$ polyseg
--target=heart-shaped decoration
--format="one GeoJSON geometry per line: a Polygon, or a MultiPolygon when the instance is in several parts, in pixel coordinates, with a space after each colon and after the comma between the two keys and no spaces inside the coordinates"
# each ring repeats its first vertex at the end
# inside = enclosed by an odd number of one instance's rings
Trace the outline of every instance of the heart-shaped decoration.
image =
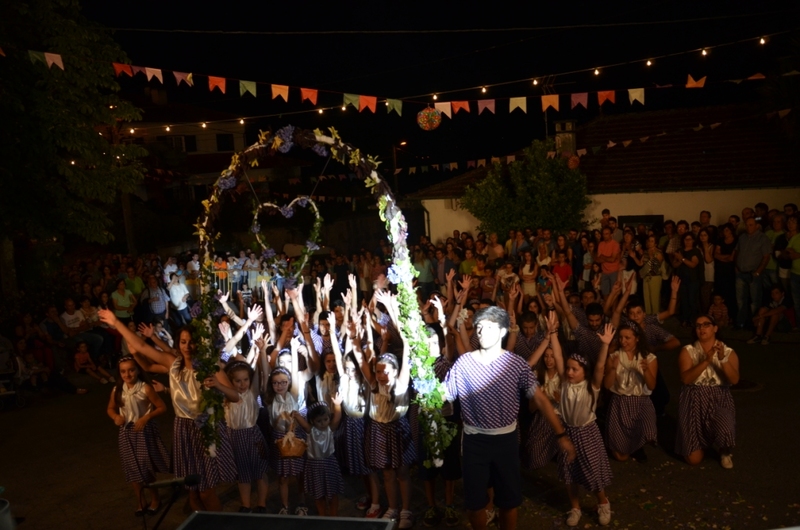
{"type": "Polygon", "coordinates": [[[309,196],[298,196],[286,205],[282,206],[272,202],[265,202],[258,205],[254,212],[253,223],[251,229],[262,249],[262,256],[270,268],[277,270],[285,278],[298,279],[310,256],[314,251],[319,249],[318,243],[320,228],[323,220],[320,215],[316,204],[309,196]],[[296,206],[304,208],[308,207],[314,216],[314,223],[307,239],[305,247],[302,251],[294,271],[292,271],[287,262],[278,259],[276,251],[267,243],[263,240],[260,226],[258,222],[258,217],[262,210],[275,209],[287,219],[291,218],[294,214],[296,206]]]}

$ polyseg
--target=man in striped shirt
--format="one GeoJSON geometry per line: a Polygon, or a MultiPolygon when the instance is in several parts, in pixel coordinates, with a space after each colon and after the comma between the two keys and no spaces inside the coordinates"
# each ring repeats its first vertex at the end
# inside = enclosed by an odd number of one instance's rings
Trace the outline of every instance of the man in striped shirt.
{"type": "Polygon", "coordinates": [[[462,461],[465,503],[473,530],[482,530],[487,527],[486,508],[488,502],[487,487],[493,487],[495,491],[494,503],[500,510],[500,527],[504,530],[516,529],[517,509],[522,502],[519,451],[516,430],[520,399],[533,399],[555,432],[561,449],[567,452],[570,460],[574,458],[574,449],[548,399],[539,387],[534,375],[525,360],[503,348],[503,341],[507,335],[510,324],[509,314],[499,307],[488,307],[478,311],[474,318],[475,333],[480,340],[480,348],[459,357],[445,379],[446,401],[460,400],[463,424],[462,461]]]}

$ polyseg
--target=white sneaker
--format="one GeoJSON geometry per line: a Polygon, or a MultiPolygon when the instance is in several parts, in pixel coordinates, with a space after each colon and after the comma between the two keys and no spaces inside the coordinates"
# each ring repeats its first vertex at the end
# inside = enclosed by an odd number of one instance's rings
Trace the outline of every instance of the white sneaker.
{"type": "Polygon", "coordinates": [[[289,511],[288,507],[284,506],[282,506],[278,513],[278,515],[289,515],[289,511]]]}
{"type": "Polygon", "coordinates": [[[298,505],[295,510],[295,515],[300,516],[307,516],[308,514],[308,508],[304,505],[298,505]]]}
{"type": "Polygon", "coordinates": [[[567,526],[573,527],[577,526],[580,520],[582,513],[580,509],[576,509],[572,508],[567,514],[566,522],[567,526]]]}
{"type": "Polygon", "coordinates": [[[390,520],[397,520],[398,518],[398,511],[394,509],[387,509],[384,513],[381,519],[390,520]]]}
{"type": "Polygon", "coordinates": [[[409,510],[402,510],[400,513],[400,517],[398,529],[407,529],[412,528],[413,524],[413,513],[409,510]]]}
{"type": "Polygon", "coordinates": [[[732,469],[733,467],[732,456],[731,454],[724,454],[722,455],[721,456],[721,464],[723,468],[728,469],[732,469]]]}
{"type": "Polygon", "coordinates": [[[611,513],[610,502],[606,502],[605,504],[599,504],[597,507],[599,520],[599,524],[605,526],[609,524],[611,520],[611,513]]]}

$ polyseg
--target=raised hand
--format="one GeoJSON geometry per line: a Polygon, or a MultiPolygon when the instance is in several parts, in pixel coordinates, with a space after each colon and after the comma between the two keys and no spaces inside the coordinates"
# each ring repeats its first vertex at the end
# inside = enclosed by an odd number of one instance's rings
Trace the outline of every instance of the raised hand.
{"type": "Polygon", "coordinates": [[[327,294],[328,293],[332,290],[333,282],[329,273],[324,276],[323,284],[324,290],[327,294]]]}
{"type": "Polygon", "coordinates": [[[229,299],[230,293],[229,291],[224,293],[221,292],[223,291],[218,291],[219,295],[218,296],[219,302],[222,304],[226,303],[229,299]]]}
{"type": "Polygon", "coordinates": [[[673,275],[671,281],[671,291],[676,294],[679,290],[681,282],[680,278],[676,275],[673,275]]]}
{"type": "Polygon", "coordinates": [[[355,275],[353,274],[348,274],[348,283],[352,291],[355,292],[357,291],[357,279],[355,275]]]}
{"type": "Polygon", "coordinates": [[[256,304],[252,307],[247,309],[248,315],[248,322],[254,322],[261,319],[262,315],[263,315],[263,311],[260,306],[256,304]]]}
{"type": "Polygon", "coordinates": [[[346,292],[343,296],[343,302],[345,303],[345,307],[349,308],[351,305],[353,295],[353,291],[352,290],[348,288],[346,292]]]}
{"type": "Polygon", "coordinates": [[[467,292],[468,292],[469,289],[471,284],[471,276],[464,274],[459,282],[460,287],[461,286],[462,291],[467,292]]]}
{"type": "Polygon", "coordinates": [[[606,324],[602,329],[602,333],[599,332],[597,333],[602,343],[606,345],[610,344],[613,339],[616,330],[614,328],[611,324],[606,324]]]}
{"type": "Polygon", "coordinates": [[[331,396],[332,402],[333,404],[337,405],[341,405],[343,401],[344,397],[344,395],[338,392],[331,396]]]}
{"type": "Polygon", "coordinates": [[[111,327],[115,327],[116,323],[117,323],[117,319],[113,311],[105,309],[97,309],[98,316],[102,322],[107,324],[111,327]]]}
{"type": "Polygon", "coordinates": [[[259,340],[264,334],[265,330],[264,326],[260,323],[258,323],[258,322],[254,324],[252,334],[252,339],[254,342],[259,340]]]}
{"type": "Polygon", "coordinates": [[[452,282],[453,278],[455,277],[456,273],[455,269],[453,269],[451,268],[446,274],[446,280],[448,283],[452,282]]]}
{"type": "Polygon", "coordinates": [[[229,322],[224,321],[219,323],[218,328],[223,337],[226,341],[232,338],[232,333],[229,322]]]}
{"type": "Polygon", "coordinates": [[[550,334],[555,333],[558,331],[560,324],[557,315],[555,311],[550,311],[547,316],[547,329],[550,334]]]}

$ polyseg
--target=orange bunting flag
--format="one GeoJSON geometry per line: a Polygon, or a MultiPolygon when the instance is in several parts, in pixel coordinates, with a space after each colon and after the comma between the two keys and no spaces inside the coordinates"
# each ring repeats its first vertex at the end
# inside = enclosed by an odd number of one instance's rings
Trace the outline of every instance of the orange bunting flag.
{"type": "Polygon", "coordinates": [[[467,112],[470,112],[469,103],[468,101],[453,101],[451,102],[452,106],[452,109],[454,114],[463,109],[467,112]]]}
{"type": "Polygon", "coordinates": [[[703,88],[706,81],[706,76],[703,77],[697,80],[693,79],[691,75],[688,75],[687,83],[686,84],[686,88],[703,88]]]}
{"type": "Polygon", "coordinates": [[[64,71],[64,67],[61,55],[57,54],[49,53],[45,52],[44,54],[46,62],[48,67],[52,67],[53,63],[64,71]]]}
{"type": "Polygon", "coordinates": [[[583,105],[584,109],[588,108],[588,93],[572,93],[571,96],[571,109],[573,109],[578,105],[583,105]]]}
{"type": "Polygon", "coordinates": [[[222,77],[218,77],[208,76],[209,91],[213,91],[215,87],[217,88],[224,94],[226,90],[226,79],[222,77]]]}
{"type": "Polygon", "coordinates": [[[376,111],[377,97],[373,96],[369,96],[359,95],[359,112],[363,111],[364,109],[368,109],[375,114],[376,111]]]}
{"type": "Polygon", "coordinates": [[[790,113],[792,109],[790,108],[786,108],[788,109],[783,109],[779,111],[778,112],[778,117],[782,119],[783,118],[790,113]]]}
{"type": "Polygon", "coordinates": [[[116,76],[118,77],[123,73],[131,77],[133,76],[133,73],[131,65],[124,64],[118,63],[112,63],[116,76]]]}
{"type": "Polygon", "coordinates": [[[605,146],[609,149],[617,145],[616,143],[610,140],[609,140],[608,144],[605,146]]]}
{"type": "Polygon", "coordinates": [[[477,100],[478,110],[478,114],[481,114],[484,110],[488,110],[490,112],[494,114],[495,112],[495,99],[487,99],[485,100],[477,100]]]}
{"type": "Polygon", "coordinates": [[[623,146],[626,148],[632,143],[632,140],[626,140],[622,142],[623,146]]]}
{"type": "MultiPolygon", "coordinates": [[[[765,79],[765,77],[764,75],[760,73],[757,73],[747,78],[749,80],[756,80],[765,79]]],[[[46,54],[45,54],[46,56],[48,55],[46,54]]]]}
{"type": "Polygon", "coordinates": [[[598,105],[602,105],[606,100],[613,104],[615,103],[615,91],[611,90],[612,91],[598,91],[597,95],[598,97],[598,105]]]}
{"type": "Polygon", "coordinates": [[[271,87],[272,94],[272,98],[275,99],[279,96],[283,98],[285,102],[288,102],[289,92],[289,86],[285,85],[276,85],[272,84],[271,87]]]}
{"type": "Polygon", "coordinates": [[[314,89],[301,88],[301,102],[306,101],[304,100],[309,100],[312,105],[317,105],[318,90],[314,89]]]}
{"type": "Polygon", "coordinates": [[[6,55],[2,48],[0,48],[0,56],[5,57],[6,57],[6,55]]]}
{"type": "Polygon", "coordinates": [[[559,112],[559,98],[557,94],[551,95],[545,95],[541,97],[542,111],[546,111],[551,106],[555,111],[559,112]]]}

